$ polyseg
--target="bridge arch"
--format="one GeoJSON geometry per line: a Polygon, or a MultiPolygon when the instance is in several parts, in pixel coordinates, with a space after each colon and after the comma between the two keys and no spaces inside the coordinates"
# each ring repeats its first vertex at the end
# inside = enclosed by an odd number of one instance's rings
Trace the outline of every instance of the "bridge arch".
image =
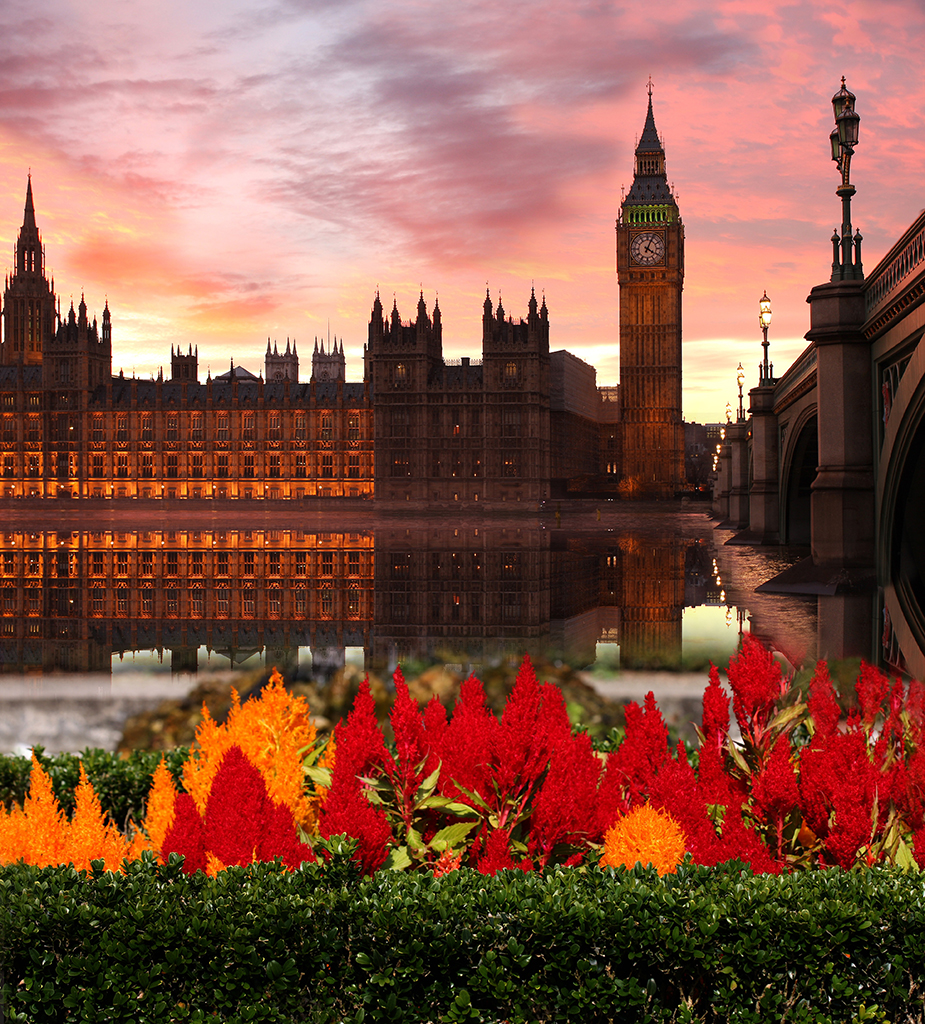
{"type": "Polygon", "coordinates": [[[895,632],[911,673],[920,678],[925,672],[925,563],[925,403],[925,351],[920,343],[911,356],[892,400],[888,421],[884,428],[877,479],[876,510],[877,564],[891,631],[895,632]]]}
{"type": "Polygon", "coordinates": [[[803,410],[788,426],[783,445],[780,476],[781,483],[780,502],[780,539],[782,543],[808,546],[811,541],[811,488],[816,475],[818,460],[818,423],[816,405],[803,410]]]}

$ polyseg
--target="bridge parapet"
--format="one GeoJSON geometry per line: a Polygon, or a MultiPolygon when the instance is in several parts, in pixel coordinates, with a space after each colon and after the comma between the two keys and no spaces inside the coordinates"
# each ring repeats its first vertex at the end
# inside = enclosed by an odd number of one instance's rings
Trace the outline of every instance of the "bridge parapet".
{"type": "Polygon", "coordinates": [[[817,363],[817,352],[814,344],[810,344],[778,380],[774,389],[774,412],[778,413],[789,405],[803,394],[807,388],[814,386],[817,363]]]}
{"type": "Polygon", "coordinates": [[[925,212],[924,210],[867,278],[865,284],[866,334],[868,338],[875,336],[909,305],[911,301],[920,300],[925,294],[925,212]],[[913,288],[913,278],[921,275],[923,280],[919,288],[913,288]]]}

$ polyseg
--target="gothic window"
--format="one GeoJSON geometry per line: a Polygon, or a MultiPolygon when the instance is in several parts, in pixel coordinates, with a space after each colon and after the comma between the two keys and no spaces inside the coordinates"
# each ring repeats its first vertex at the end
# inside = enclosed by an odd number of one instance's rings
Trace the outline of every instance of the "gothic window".
{"type": "Polygon", "coordinates": [[[117,422],[116,441],[128,441],[128,418],[127,414],[119,414],[117,417],[117,422]]]}
{"type": "Polygon", "coordinates": [[[504,383],[509,386],[517,383],[518,369],[516,362],[510,361],[505,364],[504,371],[504,383]]]}
{"type": "Polygon", "coordinates": [[[37,415],[29,415],[27,421],[27,440],[31,442],[37,442],[41,439],[40,417],[37,415]]]}
{"type": "Polygon", "coordinates": [[[98,576],[102,576],[104,573],[104,556],[103,552],[93,552],[92,556],[91,571],[91,575],[98,576]]]}
{"type": "Polygon", "coordinates": [[[227,478],[229,475],[229,457],[226,455],[217,455],[216,476],[220,478],[227,478]]]}
{"type": "Polygon", "coordinates": [[[154,553],[151,551],[143,551],[141,554],[141,568],[140,566],[141,575],[150,576],[154,574],[154,553]]]}
{"type": "Polygon", "coordinates": [[[408,454],[403,452],[396,452],[393,457],[390,470],[392,477],[403,477],[410,476],[410,467],[408,454]]]}
{"type": "Polygon", "coordinates": [[[252,551],[247,551],[243,553],[243,558],[242,575],[247,576],[255,576],[255,562],[256,554],[252,551]]]}
{"type": "Polygon", "coordinates": [[[360,595],[358,590],[352,587],[348,592],[347,610],[348,616],[355,617],[359,615],[360,611],[360,595]]]}
{"type": "Polygon", "coordinates": [[[166,553],[166,574],[169,576],[178,576],[178,567],[179,561],[177,551],[166,553]]]}
{"type": "Polygon", "coordinates": [[[295,463],[294,476],[297,478],[304,479],[307,475],[307,458],[305,454],[299,455],[298,453],[295,457],[295,463]]]}
{"type": "Polygon", "coordinates": [[[512,438],[521,436],[521,411],[518,409],[504,409],[502,423],[502,436],[512,438]]]}
{"type": "Polygon", "coordinates": [[[395,374],[394,378],[396,387],[406,387],[408,383],[408,370],[404,363],[398,363],[395,368],[395,374]]]}
{"type": "Polygon", "coordinates": [[[502,577],[506,579],[515,579],[520,578],[521,558],[519,552],[506,552],[501,555],[502,565],[502,577]]]}
{"type": "Polygon", "coordinates": [[[333,456],[328,454],[322,455],[321,470],[321,478],[333,478],[334,474],[333,465],[333,456]]]}
{"type": "Polygon", "coordinates": [[[321,594],[321,608],[322,616],[330,618],[333,613],[333,593],[329,590],[324,590],[321,594]]]}
{"type": "Polygon", "coordinates": [[[332,576],[334,571],[333,566],[334,554],[330,551],[321,552],[321,575],[326,576],[332,576]]]}
{"type": "Polygon", "coordinates": [[[216,556],[216,576],[229,576],[229,552],[218,552],[216,556]]]}
{"type": "Polygon", "coordinates": [[[190,418],[190,436],[192,441],[203,441],[203,414],[200,412],[193,412],[190,418]]]}
{"type": "Polygon", "coordinates": [[[217,414],[216,421],[216,440],[225,441],[229,440],[229,415],[226,411],[217,414]]]}
{"type": "Polygon", "coordinates": [[[141,459],[141,476],[144,478],[153,478],[154,474],[153,455],[149,454],[142,454],[141,459]]]}
{"type": "Polygon", "coordinates": [[[14,455],[3,455],[3,477],[12,477],[15,475],[14,466],[14,455]]]}
{"type": "Polygon", "coordinates": [[[204,616],[204,590],[200,587],[189,590],[190,610],[191,615],[198,617],[204,616]]]}
{"type": "Polygon", "coordinates": [[[255,478],[255,455],[249,454],[244,456],[243,473],[243,478],[255,478]]]}
{"type": "Polygon", "coordinates": [[[116,476],[122,478],[127,478],[129,474],[128,467],[128,456],[120,454],[117,458],[116,476]]]}
{"type": "Polygon", "coordinates": [[[360,459],[359,455],[350,455],[348,458],[348,478],[358,478],[360,475],[360,459]]]}
{"type": "Polygon", "coordinates": [[[105,440],[105,435],[104,420],[102,414],[93,414],[91,421],[91,440],[97,442],[101,442],[105,440]]]}
{"type": "Polygon", "coordinates": [[[409,431],[409,413],[405,410],[393,410],[391,416],[391,437],[403,437],[408,435],[409,431]]]}
{"type": "Polygon", "coordinates": [[[453,436],[459,436],[461,431],[461,421],[460,410],[457,408],[450,408],[450,418],[451,432],[453,436]]]}
{"type": "Polygon", "coordinates": [[[204,572],[204,552],[193,552],[191,556],[190,571],[190,576],[203,576],[204,572]]]}
{"type": "Polygon", "coordinates": [[[178,454],[166,454],[166,477],[170,479],[174,479],[178,477],[178,454]]]}
{"type": "Polygon", "coordinates": [[[277,551],[278,552],[269,552],[268,557],[268,575],[273,576],[281,576],[281,553],[277,551]]]}
{"type": "Polygon", "coordinates": [[[165,607],[167,615],[175,617],[178,613],[178,603],[179,591],[174,588],[165,590],[165,607]]]}
{"type": "Polygon", "coordinates": [[[203,478],[203,456],[200,454],[193,454],[190,458],[190,475],[194,478],[203,478]]]}
{"type": "Polygon", "coordinates": [[[360,419],[358,414],[351,414],[348,418],[348,440],[358,440],[360,435],[360,419]]]}
{"type": "Polygon", "coordinates": [[[31,477],[38,477],[41,475],[40,460],[40,456],[30,455],[28,458],[28,475],[31,477]]]}
{"type": "Polygon", "coordinates": [[[269,414],[268,425],[268,438],[277,440],[281,438],[281,416],[279,412],[274,411],[269,414]]]}
{"type": "Polygon", "coordinates": [[[243,415],[243,438],[246,440],[254,440],[256,435],[255,424],[255,412],[245,412],[243,415]]]}
{"type": "Polygon", "coordinates": [[[12,415],[4,415],[2,421],[2,440],[6,442],[14,442],[16,438],[15,435],[15,417],[12,415]]]}
{"type": "Polygon", "coordinates": [[[269,457],[268,476],[271,478],[279,478],[281,475],[281,470],[280,455],[276,454],[271,454],[269,457]]]}
{"type": "Polygon", "coordinates": [[[142,414],[141,421],[141,441],[153,441],[153,418],[150,414],[146,414],[142,414]]]}
{"type": "Polygon", "coordinates": [[[473,462],[473,477],[479,477],[481,474],[481,460],[477,458],[473,462]]]}
{"type": "Polygon", "coordinates": [[[116,571],[116,575],[123,576],[127,576],[129,567],[129,557],[128,552],[117,552],[116,571]]]}
{"type": "Polygon", "coordinates": [[[295,576],[306,576],[307,556],[307,552],[295,552],[295,576]]]}
{"type": "Polygon", "coordinates": [[[254,618],[256,613],[256,597],[254,587],[248,587],[242,590],[242,612],[245,617],[254,618]]]}
{"type": "Polygon", "coordinates": [[[294,425],[295,439],[300,440],[305,440],[307,437],[307,415],[303,412],[296,413],[294,425]]]}
{"type": "Polygon", "coordinates": [[[166,435],[166,440],[178,440],[179,434],[179,413],[172,412],[167,414],[166,435]]]}
{"type": "Polygon", "coordinates": [[[333,439],[333,417],[331,413],[322,414],[321,423],[321,440],[326,441],[333,439]]]}
{"type": "Polygon", "coordinates": [[[502,475],[509,478],[518,477],[519,473],[518,460],[516,455],[509,454],[504,456],[502,467],[502,475]]]}
{"type": "Polygon", "coordinates": [[[94,478],[102,478],[104,475],[104,455],[92,455],[92,466],[91,473],[94,478]]]}

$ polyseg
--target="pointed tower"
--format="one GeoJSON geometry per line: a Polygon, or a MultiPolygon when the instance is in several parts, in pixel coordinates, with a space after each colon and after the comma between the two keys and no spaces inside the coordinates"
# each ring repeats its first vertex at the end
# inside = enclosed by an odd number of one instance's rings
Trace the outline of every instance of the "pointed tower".
{"type": "Polygon", "coordinates": [[[265,358],[265,377],[267,382],[280,382],[287,379],[293,384],[298,383],[299,373],[299,361],[294,341],[291,345],[288,337],[285,351],[281,353],[275,341],[273,345],[273,349],[271,353],[269,338],[265,358]]]}
{"type": "Polygon", "coordinates": [[[323,338],[319,351],[317,339],[312,357],[312,371],[311,380],[316,382],[345,381],[346,377],[345,368],[345,359],[342,339],[339,348],[337,340],[335,335],[332,348],[329,341],[329,351],[326,352],[323,338]]]}
{"type": "Polygon", "coordinates": [[[634,182],[622,203],[616,228],[620,321],[620,380],[623,444],[623,479],[644,493],[665,496],[673,494],[683,483],[683,427],[681,403],[681,299],[684,269],[684,232],[676,199],[666,177],[664,148],[654,122],[651,79],[648,86],[648,109],[643,131],[636,148],[634,182]]]}
{"type": "MultiPolygon", "coordinates": [[[[198,381],[198,344],[195,351],[190,343],[187,354],[183,354],[180,346],[178,345],[175,353],[171,345],[171,381],[185,380],[198,381]]],[[[104,334],[105,326],[106,313],[104,313],[104,334]]]]}
{"type": "Polygon", "coordinates": [[[30,175],[27,182],[24,217],[14,252],[14,270],[6,281],[3,303],[3,341],[0,347],[0,364],[41,365],[44,352],[56,329],[55,300],[53,289],[45,276],[44,248],[36,224],[30,175]]]}

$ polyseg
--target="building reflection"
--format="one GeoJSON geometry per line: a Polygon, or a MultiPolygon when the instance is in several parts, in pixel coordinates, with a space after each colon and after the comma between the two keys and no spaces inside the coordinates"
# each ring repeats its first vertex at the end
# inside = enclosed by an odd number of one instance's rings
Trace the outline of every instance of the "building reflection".
{"type": "Polygon", "coordinates": [[[202,650],[226,656],[233,665],[260,653],[267,663],[294,667],[309,648],[314,671],[322,673],[343,664],[347,648],[363,648],[368,669],[389,670],[399,662],[451,651],[473,663],[512,654],[559,654],[576,665],[593,663],[598,642],[618,644],[624,667],[669,667],[681,661],[681,623],[684,604],[719,603],[718,589],[710,570],[712,551],[707,540],[637,531],[604,531],[567,535],[565,531],[503,525],[412,528],[399,525],[352,533],[261,529],[5,532],[0,543],[0,672],[110,672],[113,655],[156,650],[175,672],[195,672],[202,650]]]}

